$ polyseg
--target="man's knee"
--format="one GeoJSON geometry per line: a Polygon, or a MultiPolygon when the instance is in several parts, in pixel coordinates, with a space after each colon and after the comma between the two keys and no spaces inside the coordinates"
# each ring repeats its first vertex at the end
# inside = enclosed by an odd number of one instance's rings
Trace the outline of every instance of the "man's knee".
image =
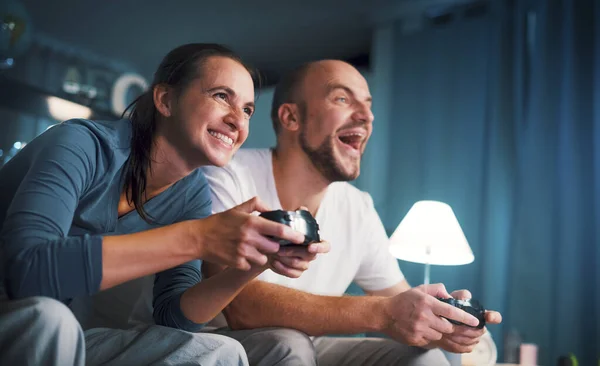
{"type": "Polygon", "coordinates": [[[448,359],[444,353],[439,349],[432,349],[430,350],[418,347],[408,346],[389,339],[381,339],[381,348],[378,352],[382,355],[382,359],[386,359],[386,357],[390,357],[390,363],[395,363],[400,361],[400,364],[407,366],[427,366],[431,365],[442,366],[450,366],[448,359]]]}
{"type": "Polygon", "coordinates": [[[433,365],[446,366],[450,366],[448,359],[444,353],[439,349],[434,349],[430,350],[424,350],[413,358],[408,361],[407,366],[424,366],[433,365]]]}
{"type": "MultiPolygon", "coordinates": [[[[207,344],[206,337],[210,337],[210,350],[213,354],[211,358],[213,358],[215,363],[214,364],[246,366],[248,365],[248,361],[245,349],[244,348],[241,343],[234,339],[226,336],[215,334],[196,333],[194,336],[200,344],[201,347],[206,347],[207,344]]],[[[201,357],[199,361],[204,361],[201,357]]]]}
{"type": "Polygon", "coordinates": [[[264,330],[253,334],[244,340],[243,344],[246,349],[251,364],[288,365],[316,365],[316,353],[312,341],[306,334],[296,330],[283,328],[274,328],[264,330]]]}

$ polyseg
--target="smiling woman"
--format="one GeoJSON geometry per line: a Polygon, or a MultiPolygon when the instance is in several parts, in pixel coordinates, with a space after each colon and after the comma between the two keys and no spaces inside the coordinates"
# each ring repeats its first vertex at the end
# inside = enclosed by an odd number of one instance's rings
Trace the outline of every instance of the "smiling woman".
{"type": "Polygon", "coordinates": [[[235,150],[244,142],[248,135],[248,121],[253,112],[254,100],[253,77],[257,74],[242,63],[241,59],[225,47],[213,44],[200,47],[196,43],[176,48],[167,55],[156,71],[151,87],[128,107],[124,114],[131,108],[130,118],[132,125],[132,151],[126,172],[125,185],[130,188],[125,192],[125,197],[136,209],[142,218],[147,218],[142,203],[146,190],[147,173],[150,167],[150,155],[152,144],[157,143],[170,145],[176,154],[185,158],[185,165],[192,165],[181,168],[188,169],[207,164],[222,165],[226,164],[235,150]],[[227,150],[220,150],[219,145],[212,143],[208,135],[219,138],[217,134],[231,139],[231,143],[225,143],[227,150]],[[210,121],[218,120],[219,114],[226,119],[224,126],[218,126],[210,121]]]}
{"type": "MultiPolygon", "coordinates": [[[[267,209],[255,198],[228,211],[211,216],[210,191],[200,165],[226,165],[248,136],[248,124],[254,110],[254,73],[229,49],[217,44],[188,44],[172,50],[160,64],[149,89],[131,105],[129,118],[114,122],[70,120],[49,129],[32,141],[0,170],[0,240],[6,265],[1,273],[0,304],[0,347],[3,351],[3,361],[9,364],[54,364],[95,365],[118,359],[124,364],[172,363],[174,359],[187,364],[246,364],[244,349],[236,341],[219,335],[190,333],[178,329],[197,331],[224,308],[244,286],[277,259],[278,243],[267,238],[273,236],[296,243],[304,242],[304,236],[288,227],[250,214],[267,209]],[[127,331],[105,328],[84,331],[64,304],[136,279],[151,286],[143,289],[140,311],[146,326],[127,331]],[[220,274],[200,282],[201,259],[230,268],[220,274]],[[26,326],[33,330],[15,342],[12,336],[26,326]],[[186,287],[172,285],[174,277],[187,283],[186,287]]],[[[308,265],[304,261],[279,270],[284,275],[297,277],[308,265]]]]}

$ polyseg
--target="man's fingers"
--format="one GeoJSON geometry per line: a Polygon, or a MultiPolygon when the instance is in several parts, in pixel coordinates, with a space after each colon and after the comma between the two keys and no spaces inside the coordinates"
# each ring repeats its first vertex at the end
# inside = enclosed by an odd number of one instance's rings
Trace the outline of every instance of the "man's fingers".
{"type": "Polygon", "coordinates": [[[485,333],[485,329],[483,328],[481,329],[468,327],[466,326],[462,326],[456,325],[452,337],[457,336],[463,336],[469,338],[479,338],[485,333]]]}
{"type": "Polygon", "coordinates": [[[502,316],[499,312],[493,311],[486,311],[485,314],[485,318],[487,323],[492,324],[498,324],[502,322],[502,316]]]}
{"type": "Polygon", "coordinates": [[[424,338],[430,342],[439,340],[442,338],[443,334],[435,330],[436,329],[428,328],[424,333],[424,338]]]}
{"type": "Polygon", "coordinates": [[[300,277],[303,272],[303,271],[290,268],[286,266],[281,262],[278,260],[273,260],[272,263],[273,270],[278,273],[285,276],[292,278],[296,278],[300,277]]]}
{"type": "Polygon", "coordinates": [[[453,333],[454,331],[454,325],[451,323],[446,319],[433,315],[432,316],[432,320],[430,326],[432,328],[436,331],[440,333],[447,334],[453,333]]]}
{"type": "Polygon", "coordinates": [[[480,338],[478,337],[473,338],[459,335],[448,335],[447,337],[453,342],[456,344],[463,346],[473,346],[479,343],[480,338]]]}
{"type": "Polygon", "coordinates": [[[432,310],[434,314],[440,316],[468,325],[475,327],[479,325],[479,320],[470,314],[463,310],[457,308],[453,306],[440,301],[439,301],[432,306],[432,310]]]}
{"type": "Polygon", "coordinates": [[[276,260],[280,262],[286,266],[292,269],[304,271],[308,269],[309,267],[309,262],[297,257],[277,257],[276,260]]]}
{"type": "Polygon", "coordinates": [[[328,253],[330,250],[330,246],[329,242],[325,241],[320,241],[322,242],[313,243],[308,246],[308,251],[311,253],[316,253],[314,254],[321,253],[328,253]]]}
{"type": "Polygon", "coordinates": [[[440,342],[440,347],[445,350],[450,352],[457,353],[470,353],[478,342],[477,342],[473,345],[468,346],[460,344],[447,337],[443,337],[445,338],[440,342]]]}
{"type": "Polygon", "coordinates": [[[472,294],[468,290],[464,289],[460,289],[462,290],[458,290],[454,291],[450,294],[453,298],[461,300],[467,300],[472,298],[472,294]]]}
{"type": "Polygon", "coordinates": [[[444,285],[440,283],[436,283],[438,284],[422,285],[417,288],[420,288],[426,293],[432,296],[440,298],[447,298],[452,297],[448,293],[444,285]]]}
{"type": "Polygon", "coordinates": [[[309,253],[306,246],[289,246],[285,246],[281,247],[277,254],[280,257],[298,257],[307,260],[314,260],[317,254],[309,253]]]}

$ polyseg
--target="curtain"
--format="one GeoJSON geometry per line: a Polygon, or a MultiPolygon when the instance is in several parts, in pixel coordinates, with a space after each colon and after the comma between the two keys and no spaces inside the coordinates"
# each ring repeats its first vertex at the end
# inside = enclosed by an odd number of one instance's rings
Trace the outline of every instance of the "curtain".
{"type": "MultiPolygon", "coordinates": [[[[509,331],[517,331],[524,342],[538,344],[540,364],[556,364],[559,356],[573,353],[582,365],[596,365],[600,356],[600,217],[600,4],[591,0],[540,1],[493,1],[488,11],[472,17],[464,16],[448,23],[406,35],[400,21],[385,26],[388,31],[374,47],[373,87],[375,127],[358,186],[371,192],[390,235],[414,202],[426,199],[442,200],[452,206],[475,255],[474,263],[462,266],[432,266],[431,282],[444,282],[449,290],[467,288],[488,308],[502,311],[504,323],[488,327],[499,349],[499,361],[503,360],[504,338],[509,331]]],[[[423,283],[423,265],[401,261],[401,267],[412,285],[423,283]]]]}

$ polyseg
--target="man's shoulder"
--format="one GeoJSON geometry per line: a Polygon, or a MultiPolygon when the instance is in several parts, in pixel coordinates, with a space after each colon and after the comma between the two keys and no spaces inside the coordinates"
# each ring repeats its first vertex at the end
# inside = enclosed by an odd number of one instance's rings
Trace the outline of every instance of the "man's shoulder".
{"type": "Polygon", "coordinates": [[[359,221],[372,214],[375,209],[374,208],[373,201],[369,193],[361,190],[347,182],[335,182],[330,185],[328,189],[325,201],[324,201],[328,208],[327,209],[328,212],[335,212],[342,215],[348,219],[353,218],[359,220],[359,221]]]}
{"type": "Polygon", "coordinates": [[[240,149],[234,156],[230,162],[225,167],[206,166],[201,168],[203,173],[208,177],[209,181],[213,178],[217,177],[222,178],[228,177],[230,178],[234,177],[241,180],[247,180],[252,178],[254,174],[260,174],[263,172],[268,170],[268,165],[270,162],[271,153],[269,149],[240,149]]]}
{"type": "Polygon", "coordinates": [[[234,169],[240,169],[246,167],[252,168],[265,166],[265,164],[270,163],[270,161],[272,154],[270,149],[240,149],[234,156],[231,161],[228,165],[234,169]]]}

